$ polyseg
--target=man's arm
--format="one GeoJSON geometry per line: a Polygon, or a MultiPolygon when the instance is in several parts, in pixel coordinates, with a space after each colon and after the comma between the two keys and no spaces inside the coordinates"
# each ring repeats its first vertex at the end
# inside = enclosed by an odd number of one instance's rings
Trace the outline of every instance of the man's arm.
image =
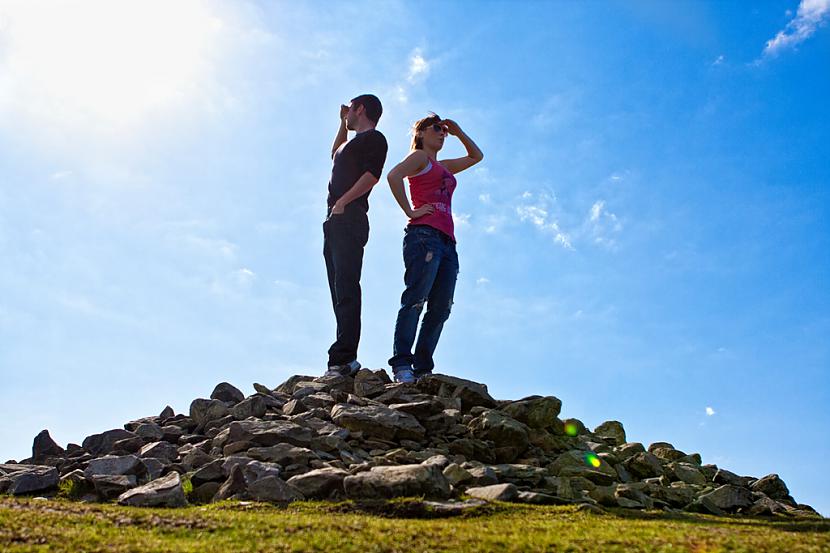
{"type": "Polygon", "coordinates": [[[342,105],[340,107],[340,126],[336,135],[332,148],[331,157],[333,158],[336,152],[339,148],[347,139],[347,135],[348,131],[346,125],[345,117],[348,110],[348,106],[342,105]]]}
{"type": "Polygon", "coordinates": [[[374,176],[371,172],[367,171],[355,182],[356,183],[337,200],[332,208],[330,215],[338,215],[343,213],[347,205],[354,200],[362,196],[367,192],[378,182],[378,178],[374,176]]]}

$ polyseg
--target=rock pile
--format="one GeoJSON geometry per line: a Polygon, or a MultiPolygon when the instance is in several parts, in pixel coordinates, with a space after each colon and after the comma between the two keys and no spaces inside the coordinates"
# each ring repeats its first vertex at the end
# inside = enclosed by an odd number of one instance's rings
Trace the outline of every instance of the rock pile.
{"type": "Polygon", "coordinates": [[[687,454],[662,441],[648,446],[628,441],[622,423],[607,421],[590,431],[577,419],[560,419],[561,401],[554,397],[531,396],[517,401],[495,401],[483,384],[443,375],[431,375],[414,384],[393,384],[385,371],[362,369],[353,377],[293,376],[274,390],[254,383],[256,393],[248,397],[228,383],[218,384],[209,398],[194,399],[187,414],[175,414],[169,406],[159,415],[133,421],[62,448],[44,430],[34,440],[31,459],[0,464],[0,492],[16,495],[54,493],[59,489],[73,497],[91,501],[117,500],[122,505],[175,506],[233,498],[282,503],[305,499],[380,499],[415,495],[445,502],[464,495],[478,499],[543,504],[586,504],[596,507],[679,510],[718,514],[816,516],[813,508],[795,502],[784,482],[775,473],[759,478],[740,476],[711,464],[703,464],[699,453],[687,454]]]}

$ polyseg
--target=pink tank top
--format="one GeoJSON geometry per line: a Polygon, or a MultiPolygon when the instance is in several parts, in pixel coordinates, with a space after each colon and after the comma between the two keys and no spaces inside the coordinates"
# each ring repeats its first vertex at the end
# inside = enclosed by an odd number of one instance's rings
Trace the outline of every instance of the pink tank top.
{"type": "Polygon", "coordinates": [[[408,177],[411,198],[415,209],[427,204],[432,204],[435,208],[433,213],[408,221],[414,225],[428,225],[446,234],[455,241],[451,204],[452,195],[457,185],[454,175],[439,163],[431,160],[432,167],[423,174],[408,177]]]}

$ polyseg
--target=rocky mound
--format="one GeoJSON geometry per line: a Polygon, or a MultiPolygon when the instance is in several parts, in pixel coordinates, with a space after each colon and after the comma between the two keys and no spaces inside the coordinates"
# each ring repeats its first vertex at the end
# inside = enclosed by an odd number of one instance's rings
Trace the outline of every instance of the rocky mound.
{"type": "Polygon", "coordinates": [[[43,430],[34,440],[32,458],[0,465],[0,494],[64,494],[87,501],[117,501],[124,505],[175,506],[233,498],[282,503],[305,499],[383,499],[413,495],[443,501],[434,505],[470,505],[476,501],[456,502],[463,495],[487,501],[496,500],[540,504],[584,504],[597,507],[680,510],[717,514],[817,516],[813,508],[795,502],[784,482],[775,473],[759,478],[740,476],[702,461],[698,453],[687,454],[662,441],[648,446],[628,441],[621,422],[606,421],[590,432],[578,419],[560,419],[561,401],[555,397],[532,396],[516,401],[494,400],[483,384],[443,375],[430,375],[413,385],[393,384],[385,371],[362,369],[353,377],[294,376],[273,390],[254,383],[256,393],[248,397],[227,382],[217,385],[209,399],[194,399],[187,415],[174,413],[168,406],[159,416],[142,418],[62,448],[43,430]]]}

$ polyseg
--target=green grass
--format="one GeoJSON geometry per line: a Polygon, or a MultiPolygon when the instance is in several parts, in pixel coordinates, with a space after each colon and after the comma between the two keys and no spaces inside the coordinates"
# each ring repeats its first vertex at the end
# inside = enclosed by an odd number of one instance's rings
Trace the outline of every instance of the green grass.
{"type": "Polygon", "coordinates": [[[276,552],[289,551],[376,552],[469,551],[512,551],[625,552],[636,551],[689,552],[830,552],[830,519],[745,519],[659,513],[613,513],[598,515],[578,511],[573,507],[542,507],[499,504],[485,506],[476,513],[454,518],[433,518],[416,500],[361,506],[350,503],[296,503],[287,507],[231,502],[180,509],[143,509],[55,500],[20,499],[0,497],[0,552],[146,552],[153,551],[202,553],[248,551],[276,552]]]}

